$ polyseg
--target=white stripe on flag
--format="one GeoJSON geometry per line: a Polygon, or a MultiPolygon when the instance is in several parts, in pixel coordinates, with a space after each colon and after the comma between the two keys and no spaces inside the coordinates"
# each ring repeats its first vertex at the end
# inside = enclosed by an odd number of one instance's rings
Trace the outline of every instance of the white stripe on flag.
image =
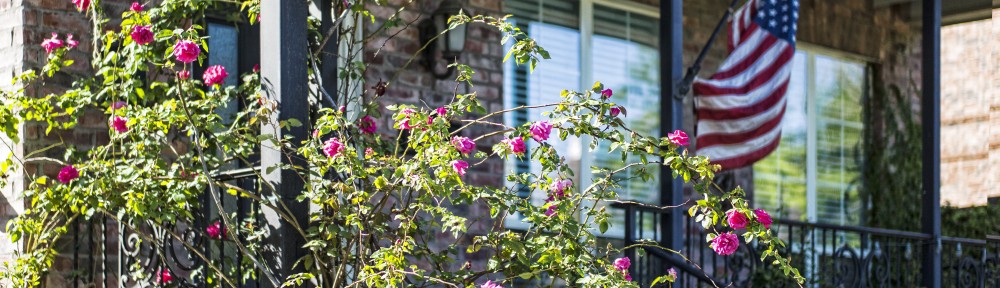
{"type": "Polygon", "coordinates": [[[761,29],[757,29],[750,35],[749,35],[745,43],[737,47],[723,63],[717,71],[720,72],[729,70],[734,65],[741,62],[742,60],[755,51],[760,44],[767,35],[766,32],[761,29]]]}
{"type": "Polygon", "coordinates": [[[777,89],[786,84],[790,76],[791,68],[790,63],[785,65],[767,82],[747,94],[735,94],[711,96],[699,97],[695,97],[696,108],[713,109],[717,110],[742,108],[751,106],[770,96],[777,89]]]}
{"type": "Polygon", "coordinates": [[[763,148],[772,142],[775,138],[779,136],[781,131],[781,125],[777,125],[776,127],[759,137],[735,144],[717,145],[698,149],[698,155],[708,156],[711,160],[716,162],[743,156],[763,148]]]}
{"type": "Polygon", "coordinates": [[[764,111],[755,115],[738,119],[716,120],[712,120],[700,119],[697,123],[698,135],[723,134],[734,134],[754,130],[780,114],[785,105],[787,98],[782,96],[781,100],[771,107],[764,111]]]}
{"type": "Polygon", "coordinates": [[[720,88],[737,88],[746,86],[748,82],[756,76],[762,74],[761,71],[765,70],[776,64],[784,64],[775,61],[784,50],[789,46],[787,42],[783,41],[778,41],[762,55],[749,67],[741,73],[729,78],[717,80],[707,79],[699,81],[701,84],[714,86],[720,88]]]}

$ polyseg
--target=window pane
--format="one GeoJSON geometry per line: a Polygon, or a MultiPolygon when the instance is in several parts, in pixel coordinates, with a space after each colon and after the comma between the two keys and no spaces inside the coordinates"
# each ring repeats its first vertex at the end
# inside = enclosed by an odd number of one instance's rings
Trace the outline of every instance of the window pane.
{"type": "MultiPolygon", "coordinates": [[[[207,43],[209,48],[207,66],[222,65],[229,74],[224,81],[224,86],[233,86],[238,84],[238,32],[236,27],[229,25],[209,22],[208,27],[208,39],[207,43]]],[[[236,113],[238,108],[236,99],[232,99],[226,106],[219,107],[216,112],[223,117],[224,123],[229,123],[236,113]]]]}
{"type": "MultiPolygon", "coordinates": [[[[512,60],[504,63],[504,99],[506,107],[546,104],[561,101],[560,92],[564,89],[575,89],[580,87],[580,34],[578,26],[579,5],[576,1],[556,0],[544,1],[506,1],[508,12],[514,15],[513,22],[549,52],[551,58],[540,62],[533,72],[529,72],[528,65],[516,65],[512,60]]],[[[571,167],[579,167],[580,154],[577,148],[578,139],[568,138],[565,142],[554,138],[547,142],[554,147],[560,155],[564,156],[571,167]]],[[[521,125],[525,123],[548,119],[541,114],[546,110],[519,111],[505,114],[505,122],[511,125],[521,125]]],[[[509,162],[505,170],[517,173],[539,173],[542,164],[531,161],[515,160],[509,162]]],[[[526,187],[517,190],[521,197],[529,197],[536,206],[542,205],[547,197],[544,191],[531,191],[526,187]]],[[[533,141],[527,141],[529,155],[538,144],[533,141]]],[[[516,223],[521,221],[512,221],[508,223],[516,223]]],[[[556,178],[560,175],[549,175],[556,178]]],[[[573,183],[579,183],[576,178],[573,183]]]]}
{"type": "MultiPolygon", "coordinates": [[[[595,34],[592,38],[592,73],[594,81],[600,81],[607,87],[614,90],[612,101],[624,107],[628,115],[620,115],[630,127],[644,134],[655,136],[659,134],[660,113],[659,108],[660,87],[659,54],[657,49],[658,19],[648,17],[606,7],[594,6],[594,24],[595,34]]],[[[659,168],[656,164],[645,167],[635,167],[614,176],[619,180],[622,187],[617,191],[621,199],[630,200],[660,205],[658,176],[659,168]],[[653,177],[645,180],[637,175],[642,168],[653,177]]],[[[587,155],[594,155],[592,165],[613,170],[623,167],[628,163],[640,161],[638,157],[630,157],[626,162],[622,161],[620,150],[608,154],[609,142],[601,142],[596,153],[587,155]]],[[[620,235],[624,224],[624,214],[614,209],[609,209],[613,214],[610,235],[620,235]]],[[[654,221],[641,221],[649,226],[642,229],[652,230],[654,221]]]]}
{"type": "Polygon", "coordinates": [[[861,101],[863,90],[865,70],[863,64],[829,57],[816,56],[816,71],[817,125],[817,219],[822,222],[846,225],[856,225],[860,223],[860,201],[858,192],[860,177],[860,164],[858,151],[861,142],[862,124],[861,101]]]}
{"type": "Polygon", "coordinates": [[[808,122],[806,105],[807,101],[807,54],[800,51],[795,54],[792,66],[792,72],[786,97],[786,111],[782,122],[781,141],[778,148],[769,156],[754,164],[754,196],[755,206],[763,208],[769,211],[776,211],[777,217],[791,219],[806,220],[807,200],[806,194],[807,132],[808,122]]]}

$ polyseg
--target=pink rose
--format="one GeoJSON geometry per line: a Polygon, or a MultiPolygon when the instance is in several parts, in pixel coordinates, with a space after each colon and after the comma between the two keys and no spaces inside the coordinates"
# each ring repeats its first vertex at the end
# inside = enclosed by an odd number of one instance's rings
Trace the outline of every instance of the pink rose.
{"type": "Polygon", "coordinates": [[[769,229],[771,224],[773,223],[771,216],[764,210],[759,208],[754,210],[754,213],[756,217],[758,222],[765,226],[766,229],[769,229]]]}
{"type": "Polygon", "coordinates": [[[169,269],[160,269],[157,274],[157,277],[156,282],[157,282],[161,284],[168,284],[173,282],[173,277],[169,269]]]}
{"type": "Polygon", "coordinates": [[[196,60],[200,54],[200,49],[196,43],[192,41],[188,40],[181,40],[174,45],[174,49],[173,54],[178,61],[185,63],[190,63],[196,60]]]}
{"type": "Polygon", "coordinates": [[[547,140],[550,136],[551,132],[553,126],[546,121],[540,121],[532,124],[529,129],[532,135],[532,138],[537,141],[540,142],[547,140]]]}
{"type": "Polygon", "coordinates": [[[550,217],[556,214],[557,213],[558,205],[554,204],[553,204],[549,206],[544,214],[545,216],[549,216],[550,217]]]}
{"type": "Polygon", "coordinates": [[[627,281],[631,281],[633,280],[630,274],[628,273],[626,273],[625,276],[625,280],[627,281]]]}
{"type": "Polygon", "coordinates": [[[141,12],[144,10],[144,6],[141,4],[137,2],[133,2],[131,5],[130,10],[134,12],[141,12]]]}
{"type": "Polygon", "coordinates": [[[469,166],[470,165],[466,162],[461,160],[455,160],[451,162],[454,171],[460,175],[458,176],[463,176],[466,174],[466,170],[469,166]]]}
{"type": "Polygon", "coordinates": [[[375,155],[375,151],[370,147],[367,147],[365,151],[365,156],[367,157],[371,157],[375,155]]]}
{"type": "Polygon", "coordinates": [[[667,272],[668,276],[669,276],[668,281],[673,282],[674,282],[675,279],[676,281],[677,273],[676,269],[672,267],[673,268],[669,268],[667,272]]]}
{"type": "Polygon", "coordinates": [[[63,47],[64,44],[62,40],[58,39],[57,40],[58,34],[54,32],[50,34],[52,37],[43,41],[41,45],[46,51],[47,53],[51,53],[57,49],[63,47]]]}
{"type": "Polygon", "coordinates": [[[668,138],[673,144],[681,146],[686,146],[689,144],[688,139],[689,139],[686,133],[680,130],[675,130],[674,132],[667,134],[668,138]]]}
{"type": "Polygon", "coordinates": [[[728,225],[735,230],[744,229],[747,225],[749,221],[746,216],[742,213],[734,209],[729,211],[726,213],[727,221],[728,225]]]}
{"type": "Polygon", "coordinates": [[[377,130],[377,125],[373,118],[370,118],[372,117],[366,115],[359,120],[360,123],[358,125],[362,133],[367,134],[372,134],[376,132],[377,130]]]}
{"type": "Polygon", "coordinates": [[[407,108],[400,111],[399,114],[405,115],[405,117],[397,122],[397,127],[398,125],[399,129],[406,130],[412,129],[414,126],[410,121],[410,114],[416,112],[412,109],[407,108]]]}
{"type": "Polygon", "coordinates": [[[127,118],[126,118],[119,116],[114,116],[114,117],[111,122],[111,125],[113,129],[119,133],[124,133],[128,131],[129,130],[127,126],[127,118]]]}
{"type": "Polygon", "coordinates": [[[627,271],[630,267],[631,265],[630,258],[626,257],[621,257],[623,258],[618,258],[614,260],[613,265],[614,269],[621,271],[627,271]]]}
{"type": "Polygon", "coordinates": [[[526,146],[523,141],[522,137],[514,137],[503,140],[503,142],[507,144],[512,153],[516,155],[523,155],[526,151],[526,146]]]}
{"type": "Polygon", "coordinates": [[[260,70],[259,65],[260,64],[255,64],[252,70],[254,74],[255,73],[259,73],[260,70]]]}
{"type": "Polygon", "coordinates": [[[114,102],[111,106],[112,111],[116,110],[121,109],[127,106],[127,103],[123,101],[116,101],[118,102],[114,102]]]}
{"type": "Polygon", "coordinates": [[[177,77],[182,80],[185,80],[190,78],[190,71],[186,70],[182,70],[178,72],[177,73],[177,77]]]}
{"type": "Polygon", "coordinates": [[[79,172],[76,168],[71,165],[68,165],[63,167],[60,171],[57,176],[58,181],[64,184],[68,184],[73,180],[79,177],[79,172]]]}
{"type": "Polygon", "coordinates": [[[154,41],[154,35],[148,25],[135,25],[132,29],[130,36],[133,41],[140,45],[146,45],[154,41]]]}
{"type": "Polygon", "coordinates": [[[206,227],[206,232],[211,239],[222,239],[226,237],[227,231],[226,227],[222,225],[221,221],[215,221],[213,224],[206,227]]]}
{"type": "Polygon", "coordinates": [[[710,247],[718,254],[722,256],[727,256],[733,254],[739,247],[739,241],[738,236],[730,232],[719,235],[711,241],[710,247]]]}
{"type": "Polygon", "coordinates": [[[621,108],[617,107],[611,107],[610,110],[610,115],[613,117],[617,117],[621,112],[621,108]]]}
{"type": "Polygon", "coordinates": [[[490,280],[488,280],[488,281],[481,285],[480,288],[505,288],[502,286],[498,283],[493,282],[490,280]]]}
{"type": "Polygon", "coordinates": [[[77,7],[78,11],[84,11],[90,8],[91,0],[73,0],[72,3],[77,7]]]}
{"type": "Polygon", "coordinates": [[[331,158],[339,156],[345,148],[344,144],[337,138],[335,137],[326,141],[324,144],[323,150],[326,155],[331,158]]]}
{"type": "Polygon", "coordinates": [[[223,84],[228,74],[224,66],[218,65],[214,65],[207,68],[203,74],[203,78],[205,85],[212,86],[216,84],[223,84]]]}
{"type": "Polygon", "coordinates": [[[65,41],[68,48],[72,49],[78,46],[79,42],[73,39],[73,34],[67,34],[67,37],[65,41]]]}
{"type": "Polygon", "coordinates": [[[338,111],[341,113],[346,113],[347,109],[347,107],[343,105],[341,106],[339,106],[338,111]]]}
{"type": "Polygon", "coordinates": [[[608,88],[601,91],[601,96],[605,99],[611,98],[613,94],[613,93],[612,89],[608,88]]]}
{"type": "Polygon", "coordinates": [[[571,180],[567,179],[557,180],[552,184],[551,191],[554,196],[559,197],[564,197],[567,190],[573,185],[571,180]]]}
{"type": "Polygon", "coordinates": [[[442,107],[437,108],[435,111],[439,117],[445,117],[448,111],[447,108],[442,106],[442,107]]]}
{"type": "Polygon", "coordinates": [[[462,154],[468,154],[472,152],[476,147],[476,143],[469,138],[460,136],[456,136],[451,139],[451,144],[462,154]]]}

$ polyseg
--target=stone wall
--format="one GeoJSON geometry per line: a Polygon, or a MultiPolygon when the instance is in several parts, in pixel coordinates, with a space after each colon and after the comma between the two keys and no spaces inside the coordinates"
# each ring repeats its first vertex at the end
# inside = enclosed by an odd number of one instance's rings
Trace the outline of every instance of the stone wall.
{"type": "Polygon", "coordinates": [[[1000,163],[997,158],[1000,153],[1000,115],[1000,102],[997,90],[999,81],[997,52],[1000,41],[997,37],[997,25],[1000,21],[996,18],[1000,10],[994,10],[994,19],[984,20],[948,26],[942,28],[941,115],[941,159],[942,203],[960,207],[985,205],[989,196],[999,196],[997,180],[1000,176],[1000,163]]]}
{"type": "MultiPolygon", "coordinates": [[[[22,0],[0,0],[0,52],[0,89],[5,90],[16,88],[11,85],[12,78],[23,70],[23,61],[24,55],[22,47],[24,42],[24,25],[22,0]]],[[[23,184],[23,172],[19,170],[1,179],[0,190],[3,194],[0,198],[0,223],[4,223],[23,212],[23,205],[16,193],[23,184]]],[[[10,242],[6,230],[6,226],[0,228],[0,261],[5,261],[13,256],[12,253],[18,245],[10,242]]],[[[19,145],[15,144],[4,136],[0,136],[0,157],[5,157],[11,153],[18,158],[23,157],[23,152],[19,145]]]]}

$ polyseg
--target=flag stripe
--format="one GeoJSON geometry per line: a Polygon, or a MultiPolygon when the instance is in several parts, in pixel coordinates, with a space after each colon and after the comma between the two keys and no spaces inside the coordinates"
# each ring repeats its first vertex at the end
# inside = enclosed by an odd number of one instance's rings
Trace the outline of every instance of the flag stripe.
{"type": "Polygon", "coordinates": [[[735,119],[715,120],[699,119],[698,124],[698,135],[723,134],[734,134],[753,129],[765,122],[775,117],[780,111],[786,100],[783,97],[780,102],[764,111],[749,117],[735,119]]]}
{"type": "Polygon", "coordinates": [[[774,91],[778,89],[780,84],[790,78],[791,67],[786,65],[770,81],[744,94],[740,93],[732,94],[723,94],[710,96],[700,97],[695,100],[698,109],[706,109],[715,110],[741,108],[751,106],[769,96],[774,91]]]}
{"type": "Polygon", "coordinates": [[[759,43],[761,43],[763,38],[767,36],[766,32],[760,30],[757,25],[753,25],[749,31],[748,29],[749,35],[746,44],[743,45],[732,51],[730,55],[723,63],[718,70],[723,71],[731,70],[734,65],[742,61],[742,59],[746,58],[755,51],[759,43]]]}
{"type": "Polygon", "coordinates": [[[748,106],[739,107],[727,109],[720,109],[698,108],[696,111],[698,119],[714,120],[733,119],[738,119],[748,117],[765,111],[783,99],[788,87],[788,80],[784,80],[776,89],[764,89],[763,87],[758,91],[770,92],[769,96],[760,101],[748,106]]]}
{"type": "Polygon", "coordinates": [[[753,152],[765,147],[776,137],[780,134],[780,125],[764,134],[754,138],[750,138],[737,144],[720,145],[716,145],[709,147],[699,148],[699,152],[711,153],[711,155],[715,155],[714,160],[722,160],[740,157],[742,155],[753,152]]]}
{"type": "Polygon", "coordinates": [[[766,59],[761,57],[779,50],[775,50],[773,45],[779,40],[775,37],[765,36],[756,47],[751,47],[750,41],[742,47],[747,47],[756,48],[747,55],[749,57],[743,57],[740,59],[735,59],[731,57],[725,61],[733,64],[727,65],[726,69],[720,69],[718,73],[714,74],[711,78],[713,80],[722,80],[733,77],[748,70],[749,68],[758,63],[766,59]]]}
{"type": "Polygon", "coordinates": [[[782,47],[776,47],[769,50],[756,61],[755,64],[738,74],[726,79],[716,79],[700,80],[695,83],[694,89],[704,89],[695,91],[700,96],[707,96],[723,94],[729,94],[744,93],[753,89],[769,79],[783,67],[794,55],[794,50],[786,44],[779,42],[774,45],[782,47]]]}
{"type": "Polygon", "coordinates": [[[699,135],[696,139],[700,149],[720,145],[740,144],[744,139],[750,139],[759,137],[771,131],[782,123],[783,116],[786,110],[783,106],[778,114],[765,122],[762,125],[752,129],[733,134],[711,134],[699,135]]]}
{"type": "Polygon", "coordinates": [[[783,118],[785,114],[793,59],[795,54],[794,44],[798,4],[797,0],[750,0],[730,18],[729,44],[730,54],[715,74],[707,79],[698,79],[692,86],[695,96],[695,113],[698,119],[696,134],[697,154],[708,156],[713,163],[721,165],[724,170],[749,165],[765,157],[779,146],[783,118]]]}
{"type": "Polygon", "coordinates": [[[712,163],[717,164],[723,167],[727,167],[731,168],[748,166],[764,158],[775,150],[780,145],[780,132],[770,143],[759,149],[749,152],[738,157],[717,160],[713,160],[712,163]]]}

